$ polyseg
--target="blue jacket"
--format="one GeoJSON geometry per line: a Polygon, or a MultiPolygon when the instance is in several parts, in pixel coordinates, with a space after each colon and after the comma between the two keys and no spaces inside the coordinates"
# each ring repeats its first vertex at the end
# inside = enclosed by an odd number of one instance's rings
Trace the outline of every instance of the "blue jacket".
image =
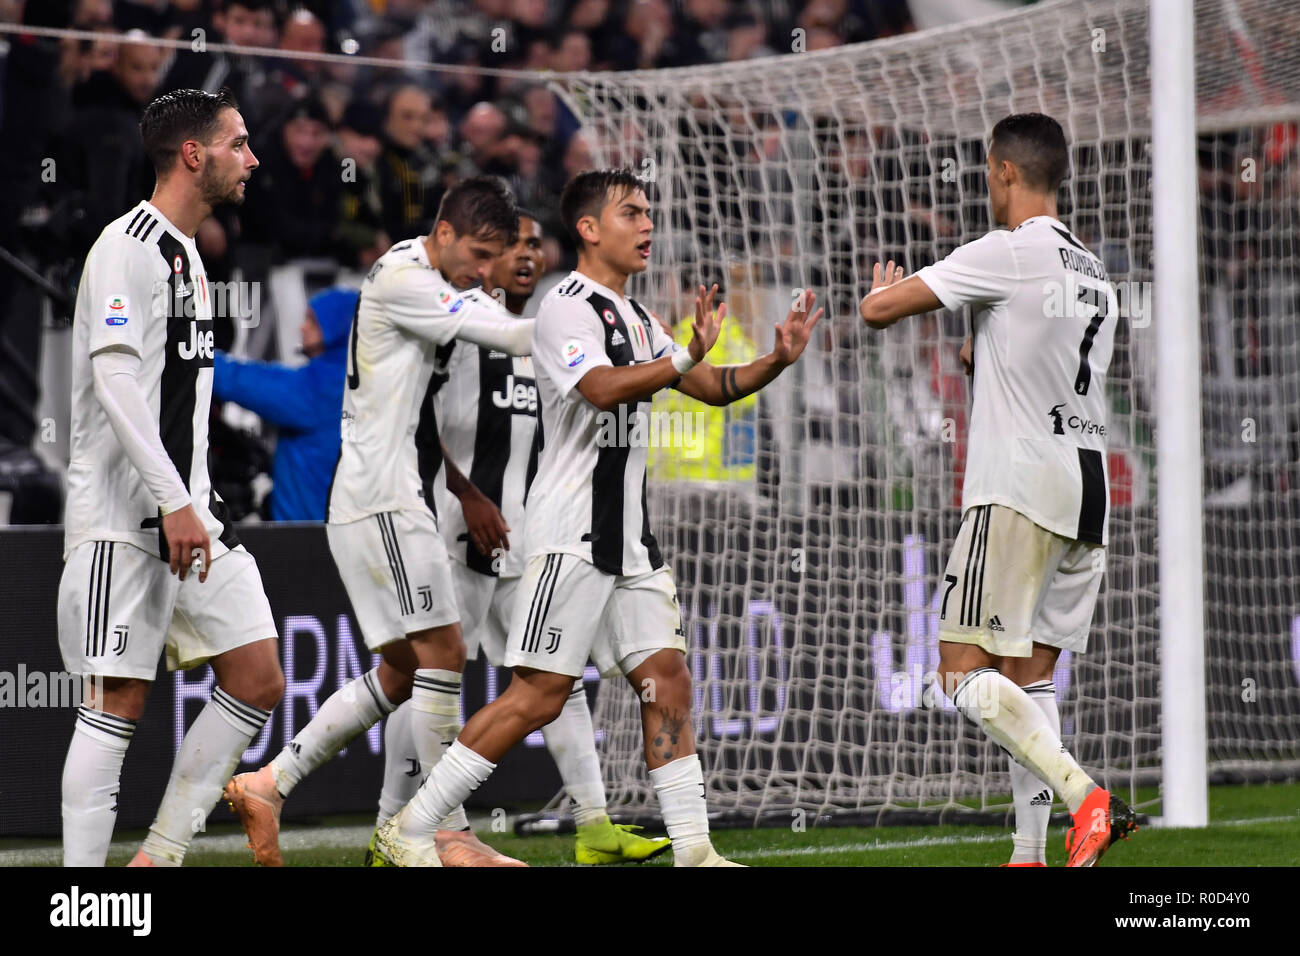
{"type": "Polygon", "coordinates": [[[271,518],[276,521],[325,519],[328,489],[339,453],[341,407],[346,374],[347,343],[359,292],[336,287],[317,294],[309,302],[321,327],[325,351],[296,369],[272,363],[235,359],[218,350],[214,358],[213,397],[234,402],[277,427],[278,435],[272,466],[271,518]]]}

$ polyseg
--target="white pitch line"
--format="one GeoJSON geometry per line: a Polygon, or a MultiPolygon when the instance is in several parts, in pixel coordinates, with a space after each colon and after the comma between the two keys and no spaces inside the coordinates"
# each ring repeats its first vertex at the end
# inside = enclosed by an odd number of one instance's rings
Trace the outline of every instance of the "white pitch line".
{"type": "MultiPolygon", "coordinates": [[[[794,857],[920,848],[935,846],[974,845],[1001,842],[1009,839],[1009,834],[925,837],[908,840],[863,842],[739,851],[728,854],[732,859],[757,859],[777,857],[794,857]]],[[[373,829],[366,825],[296,828],[282,832],[280,842],[283,850],[356,849],[361,854],[373,829]]],[[[61,847],[52,846],[27,849],[0,851],[0,866],[23,866],[58,865],[61,861],[61,847]]],[[[188,854],[191,859],[213,853],[228,853],[245,849],[246,838],[240,833],[218,836],[198,835],[188,854]]],[[[1296,822],[1300,814],[1214,821],[1210,826],[1241,826],[1296,822]]],[[[129,851],[138,848],[137,842],[117,841],[110,846],[113,851],[129,851]]]]}
{"type": "MultiPolygon", "coordinates": [[[[741,859],[792,856],[803,856],[833,853],[865,852],[881,850],[891,850],[948,845],[971,845],[1006,841],[1010,836],[1009,832],[1004,835],[990,835],[927,837],[901,841],[842,844],[826,844],[814,847],[775,848],[764,850],[753,850],[730,853],[729,858],[741,859]]],[[[1237,826],[1296,822],[1300,817],[1300,813],[1286,816],[1263,817],[1216,821],[1209,826],[1237,826]]]]}

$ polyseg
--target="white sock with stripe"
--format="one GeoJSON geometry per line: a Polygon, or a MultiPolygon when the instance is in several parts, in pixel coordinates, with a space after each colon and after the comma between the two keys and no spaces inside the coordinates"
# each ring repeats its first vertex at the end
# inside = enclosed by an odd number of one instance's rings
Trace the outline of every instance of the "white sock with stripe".
{"type": "Polygon", "coordinates": [[[993,740],[1010,753],[1013,759],[1053,786],[1067,803],[1073,815],[1095,784],[1062,747],[1059,737],[1052,729],[1045,714],[1020,687],[991,667],[976,668],[965,676],[952,693],[953,703],[967,718],[980,725],[993,740]]]}
{"type": "Polygon", "coordinates": [[[425,775],[414,745],[411,730],[411,704],[408,699],[386,718],[384,733],[384,781],[380,799],[376,826],[380,826],[394,815],[413,798],[425,775]]]}
{"type": "Polygon", "coordinates": [[[443,820],[489,777],[497,765],[455,740],[432,769],[414,798],[410,802],[399,834],[405,838],[417,840],[433,836],[436,830],[444,828],[443,820]]]}
{"type": "MultiPolygon", "coordinates": [[[[461,730],[459,712],[462,677],[460,673],[443,669],[421,668],[416,671],[411,699],[410,733],[423,770],[426,775],[438,764],[461,730]]],[[[469,830],[469,824],[463,807],[459,803],[448,812],[438,828],[453,830],[469,830]]]]}
{"type": "Polygon", "coordinates": [[[156,864],[179,866],[194,835],[205,828],[207,817],[220,798],[223,787],[238,765],[243,752],[261,731],[271,712],[239,700],[218,686],[208,703],[185,735],[176,757],[170,778],[156,817],[141,848],[156,864]]]}
{"type": "MultiPolygon", "coordinates": [[[[1011,863],[1045,863],[1046,834],[1049,825],[1054,795],[1052,788],[1026,767],[1012,759],[1009,767],[1015,810],[1015,828],[1011,863]]],[[[1055,684],[1048,679],[1024,686],[1023,690],[1043,713],[1054,734],[1060,735],[1060,719],[1055,697],[1055,684]]]]}
{"type": "Polygon", "coordinates": [[[334,756],[354,738],[367,730],[395,708],[381,689],[376,668],[340,688],[323,703],[313,718],[271,762],[277,791],[286,798],[302,778],[334,756]]]}
{"type": "Polygon", "coordinates": [[[566,793],[574,802],[574,820],[579,825],[597,822],[606,816],[606,798],[599,761],[596,753],[592,720],[583,680],[578,678],[570,695],[557,718],[542,729],[546,745],[558,768],[566,793]]]}
{"type": "Polygon", "coordinates": [[[117,813],[117,802],[122,764],[136,725],[136,721],[82,706],[78,711],[73,735],[66,757],[62,780],[63,858],[64,866],[104,867],[117,813]]]}
{"type": "Polygon", "coordinates": [[[659,801],[665,827],[672,842],[675,866],[689,866],[697,864],[711,850],[702,769],[697,753],[675,759],[661,767],[649,770],[649,776],[659,801]]]}

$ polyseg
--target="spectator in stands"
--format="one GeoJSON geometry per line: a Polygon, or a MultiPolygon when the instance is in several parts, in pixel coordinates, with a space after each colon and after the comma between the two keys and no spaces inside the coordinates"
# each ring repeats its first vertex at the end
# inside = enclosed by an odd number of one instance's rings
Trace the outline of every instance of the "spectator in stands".
{"type": "Polygon", "coordinates": [[[558,34],[553,46],[551,68],[558,72],[578,72],[590,69],[593,55],[590,37],[586,32],[576,29],[568,29],[558,34]]]}
{"type": "Polygon", "coordinates": [[[673,18],[672,9],[667,0],[631,0],[624,24],[624,32],[636,46],[635,62],[625,65],[630,68],[647,69],[671,65],[668,48],[669,40],[673,32],[673,18]]]}
{"type": "Polygon", "coordinates": [[[341,211],[342,175],[330,147],[330,120],[320,100],[309,98],[292,105],[263,147],[261,165],[246,186],[247,199],[241,210],[244,240],[270,248],[272,263],[286,259],[334,256],[337,229],[341,211]]]}
{"type": "Polygon", "coordinates": [[[329,485],[339,450],[342,395],[345,384],[347,341],[359,294],[356,290],[335,287],[313,296],[302,328],[302,350],[310,359],[305,366],[291,368],[275,364],[235,359],[218,350],[214,358],[213,399],[231,401],[251,411],[279,430],[272,465],[271,520],[324,520],[329,485]]]}
{"type": "Polygon", "coordinates": [[[723,61],[727,53],[728,39],[726,27],[728,8],[726,0],[685,0],[682,15],[669,42],[669,62],[665,65],[678,66],[696,65],[723,61]]]}
{"type": "Polygon", "coordinates": [[[378,166],[384,230],[394,242],[430,232],[442,193],[439,164],[425,143],[424,136],[429,126],[432,101],[429,93],[416,85],[405,85],[396,89],[389,97],[385,108],[384,143],[378,166]]]}
{"type": "MultiPolygon", "coordinates": [[[[321,87],[326,79],[326,73],[320,61],[285,58],[274,61],[274,67],[269,73],[262,104],[268,115],[280,115],[292,101],[311,95],[319,95],[321,87]]],[[[324,25],[315,15],[306,9],[298,8],[285,21],[278,46],[282,50],[301,53],[326,53],[326,37],[324,25]]]]}
{"type": "Polygon", "coordinates": [[[340,169],[342,205],[336,233],[338,254],[342,263],[350,267],[366,270],[392,245],[392,238],[384,231],[382,203],[378,186],[376,169],[382,149],[382,119],[377,109],[361,99],[356,99],[348,106],[336,135],[335,148],[336,168],[340,169]]]}
{"type": "Polygon", "coordinates": [[[110,70],[96,72],[72,91],[73,117],[65,138],[65,153],[60,165],[61,204],[75,203],[75,213],[69,224],[76,232],[65,237],[76,246],[69,251],[83,257],[105,224],[153,192],[153,171],[140,138],[139,125],[143,107],[152,99],[160,77],[162,53],[158,47],[141,43],[115,45],[116,58],[110,70]]]}
{"type": "Polygon", "coordinates": [[[637,64],[637,45],[619,28],[613,13],[612,0],[573,0],[566,18],[567,29],[582,31],[588,36],[591,54],[590,70],[600,71],[629,69],[637,64]]]}
{"type": "MultiPolygon", "coordinates": [[[[184,51],[179,53],[162,85],[162,92],[184,88],[192,88],[215,92],[224,86],[232,90],[253,141],[268,118],[263,102],[269,65],[266,58],[207,52],[184,51]]],[[[224,42],[246,46],[275,47],[278,42],[273,0],[213,0],[212,27],[199,37],[206,43],[224,42]]]]}

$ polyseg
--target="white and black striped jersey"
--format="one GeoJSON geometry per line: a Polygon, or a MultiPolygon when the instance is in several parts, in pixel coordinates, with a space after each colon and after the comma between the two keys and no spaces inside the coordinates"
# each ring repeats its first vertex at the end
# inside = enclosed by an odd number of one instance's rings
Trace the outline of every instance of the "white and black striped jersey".
{"type": "Polygon", "coordinates": [[[587,401],[576,386],[584,375],[597,366],[626,366],[671,354],[679,348],[639,304],[574,271],[547,294],[538,312],[533,341],[533,360],[541,406],[544,442],[526,510],[525,555],[558,552],[575,554],[606,573],[629,575],[656,569],[664,563],[647,518],[645,480],[650,402],[625,403],[613,412],[601,412],[587,401]]]}
{"type": "Polygon", "coordinates": [[[211,292],[195,243],[146,201],[105,227],[86,258],[76,301],[73,334],[71,427],[65,523],[65,555],[83,541],[125,541],[168,559],[159,504],[124,450],[94,389],[92,356],[107,349],[133,353],[141,360],[137,381],[152,414],[164,448],[210,538],[213,558],[239,544],[224,505],[212,490],[207,460],[214,340],[211,292]]]}
{"type": "Polygon", "coordinates": [[[421,441],[421,448],[436,450],[438,441],[430,390],[439,350],[447,351],[464,322],[473,315],[499,317],[493,300],[476,290],[456,290],[429,261],[422,237],[397,243],[374,264],[362,285],[350,338],[342,411],[340,452],[329,492],[327,522],[348,523],[379,513],[432,506],[425,493],[426,476],[430,482],[442,463],[440,454],[432,461],[422,461],[417,454],[416,434],[432,433],[432,441],[421,441]]]}
{"type": "Polygon", "coordinates": [[[463,511],[442,484],[439,489],[441,527],[449,555],[477,572],[509,578],[521,576],[524,568],[523,540],[525,500],[538,466],[538,441],[539,402],[531,356],[510,356],[504,352],[465,342],[456,342],[446,363],[446,382],[438,387],[435,400],[437,432],[450,458],[472,483],[500,508],[508,526],[512,529],[512,549],[501,554],[494,570],[494,558],[482,555],[469,539],[463,511]]]}
{"type": "Polygon", "coordinates": [[[999,504],[1015,510],[1050,531],[1070,539],[1105,545],[1108,520],[1106,445],[1107,413],[1106,376],[1111,359],[1119,308],[1102,262],[1054,217],[1036,215],[1010,231],[998,230],[959,248],[943,260],[916,273],[948,309],[973,305],[974,391],[962,501],[963,510],[982,504],[999,504]]]}

